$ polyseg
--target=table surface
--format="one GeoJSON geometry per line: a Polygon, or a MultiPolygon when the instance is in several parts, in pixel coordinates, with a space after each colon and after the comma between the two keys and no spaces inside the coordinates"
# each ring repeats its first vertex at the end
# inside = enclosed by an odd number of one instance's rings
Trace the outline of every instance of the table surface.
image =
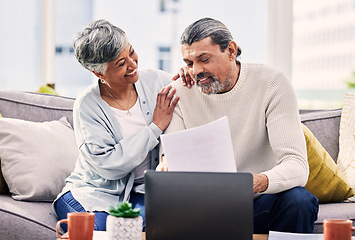
{"type": "MultiPolygon", "coordinates": [[[[94,235],[93,240],[104,240],[108,239],[107,233],[104,231],[94,231],[94,235]]],[[[253,240],[266,240],[268,239],[268,235],[264,234],[254,234],[253,236],[253,240]]],[[[142,240],[144,240],[146,239],[145,234],[143,231],[142,236],[142,240]]]]}
{"type": "MultiPolygon", "coordinates": [[[[94,233],[93,240],[107,240],[109,239],[106,231],[94,231],[94,233]]],[[[253,234],[253,240],[268,240],[268,234],[253,234]]],[[[323,239],[323,237],[316,236],[316,238],[306,238],[309,239],[323,239]]],[[[142,236],[142,240],[146,240],[145,234],[143,231],[142,236]]],[[[281,238],[278,237],[277,239],[289,239],[289,237],[285,237],[285,236],[281,238]]],[[[68,236],[67,233],[63,235],[63,237],[67,237],[68,236]]],[[[355,240],[355,236],[352,236],[351,240],[355,240]]],[[[298,238],[292,237],[292,239],[300,239],[298,238]]],[[[323,235],[321,234],[314,234],[317,235],[323,235]]],[[[56,240],[60,240],[59,238],[56,240]]]]}
{"type": "MultiPolygon", "coordinates": [[[[106,231],[94,231],[93,240],[107,240],[109,239],[106,231]]],[[[268,239],[268,235],[266,234],[253,234],[253,240],[266,240],[268,239]]],[[[145,234],[143,231],[142,236],[142,240],[146,240],[145,234]]],[[[67,237],[68,235],[66,232],[63,236],[63,237],[67,237]]],[[[60,240],[59,238],[56,240],[60,240]]]]}

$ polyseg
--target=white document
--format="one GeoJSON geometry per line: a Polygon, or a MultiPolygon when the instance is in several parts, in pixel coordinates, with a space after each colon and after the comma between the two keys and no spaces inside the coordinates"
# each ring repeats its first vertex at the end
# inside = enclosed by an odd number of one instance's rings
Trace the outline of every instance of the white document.
{"type": "Polygon", "coordinates": [[[161,140],[168,166],[169,171],[184,171],[207,172],[237,172],[233,148],[227,116],[201,126],[173,133],[161,135],[161,140]]]}
{"type": "Polygon", "coordinates": [[[324,235],[322,234],[312,234],[294,233],[282,232],[274,231],[270,231],[269,234],[268,240],[301,240],[299,239],[306,240],[324,240],[324,235]]]}
{"type": "MultiPolygon", "coordinates": [[[[270,231],[269,233],[268,240],[324,240],[324,234],[320,234],[308,233],[310,234],[298,233],[281,232],[275,231],[270,231]]],[[[352,236],[351,240],[355,240],[355,237],[353,236],[352,236]]]]}

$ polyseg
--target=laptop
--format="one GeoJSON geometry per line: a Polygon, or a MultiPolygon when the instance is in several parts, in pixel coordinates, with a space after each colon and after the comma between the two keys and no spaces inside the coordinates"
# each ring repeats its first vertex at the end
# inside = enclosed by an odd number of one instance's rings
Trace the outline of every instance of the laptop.
{"type": "Polygon", "coordinates": [[[252,189],[253,181],[252,174],[248,173],[220,173],[198,172],[165,172],[147,171],[145,174],[145,198],[146,240],[196,240],[200,239],[207,240],[229,239],[248,240],[252,240],[253,228],[253,194],[252,189]]]}

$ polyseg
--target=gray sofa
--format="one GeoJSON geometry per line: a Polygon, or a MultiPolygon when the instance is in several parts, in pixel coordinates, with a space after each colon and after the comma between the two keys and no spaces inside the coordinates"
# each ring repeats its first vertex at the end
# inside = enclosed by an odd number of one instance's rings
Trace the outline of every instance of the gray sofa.
{"type": "MultiPolygon", "coordinates": [[[[336,162],[339,150],[339,131],[341,115],[341,109],[335,109],[333,110],[300,110],[300,114],[301,122],[309,128],[321,144],[327,151],[335,162],[336,162]]],[[[314,233],[323,233],[323,227],[322,223],[324,219],[348,219],[355,220],[355,203],[349,202],[339,202],[337,203],[326,203],[320,204],[318,218],[315,224],[314,233]]]]}
{"type": "MultiPolygon", "coordinates": [[[[18,201],[13,199],[9,193],[4,194],[0,194],[0,240],[4,239],[8,240],[15,239],[56,239],[55,227],[57,220],[51,208],[51,202],[42,202],[18,201]]],[[[65,97],[18,91],[0,91],[0,112],[4,117],[21,119],[31,121],[40,122],[44,121],[57,120],[64,116],[67,117],[68,121],[72,124],[72,110],[74,99],[65,97]]],[[[314,134],[331,156],[336,160],[339,149],[338,138],[339,140],[339,128],[341,113],[341,109],[337,110],[327,110],[321,111],[301,110],[301,120],[314,134]]],[[[315,227],[314,232],[322,232],[322,221],[327,218],[343,218],[355,220],[355,204],[342,202],[338,203],[321,204],[318,219],[315,227]]]]}
{"type": "MultiPolygon", "coordinates": [[[[0,194],[0,240],[4,240],[33,239],[42,240],[56,239],[55,225],[57,221],[56,217],[52,211],[51,202],[40,202],[18,201],[13,199],[9,193],[7,194],[0,194]]],[[[72,111],[74,100],[75,99],[51,95],[36,93],[32,93],[17,91],[0,91],[0,112],[3,117],[14,118],[37,122],[57,120],[64,116],[67,117],[68,121],[72,124],[72,111]]]]}

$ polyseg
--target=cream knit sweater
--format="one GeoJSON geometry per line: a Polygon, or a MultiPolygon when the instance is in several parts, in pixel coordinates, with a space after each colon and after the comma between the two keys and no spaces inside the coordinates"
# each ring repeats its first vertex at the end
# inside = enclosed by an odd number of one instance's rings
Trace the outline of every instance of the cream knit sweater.
{"type": "Polygon", "coordinates": [[[176,95],[180,97],[171,122],[164,133],[170,133],[202,125],[224,116],[228,117],[234,149],[235,160],[239,172],[264,173],[269,179],[268,189],[263,193],[277,193],[298,186],[304,186],[307,182],[309,170],[307,159],[305,140],[299,117],[297,102],[294,91],[290,83],[283,74],[265,65],[241,63],[240,76],[234,88],[227,93],[207,95],[202,93],[196,85],[189,89],[183,86],[180,80],[172,83],[173,87],[177,89],[176,95]]]}

